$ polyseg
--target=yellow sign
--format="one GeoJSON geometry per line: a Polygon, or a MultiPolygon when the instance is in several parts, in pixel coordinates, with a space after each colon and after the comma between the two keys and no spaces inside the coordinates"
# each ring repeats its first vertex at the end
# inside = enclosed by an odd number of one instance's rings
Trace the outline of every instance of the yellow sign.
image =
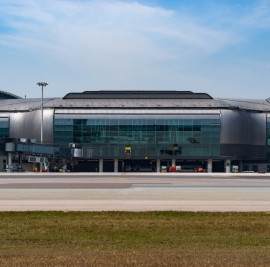
{"type": "Polygon", "coordinates": [[[125,150],[131,150],[131,147],[125,147],[125,150]]]}

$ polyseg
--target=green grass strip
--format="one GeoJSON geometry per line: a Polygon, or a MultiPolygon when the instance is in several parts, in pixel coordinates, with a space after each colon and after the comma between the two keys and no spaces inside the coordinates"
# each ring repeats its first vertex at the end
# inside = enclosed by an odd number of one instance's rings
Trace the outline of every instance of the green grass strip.
{"type": "Polygon", "coordinates": [[[140,212],[136,213],[128,212],[1,212],[0,217],[0,266],[91,266],[196,266],[270,266],[270,212],[246,213],[163,212],[140,212]]]}

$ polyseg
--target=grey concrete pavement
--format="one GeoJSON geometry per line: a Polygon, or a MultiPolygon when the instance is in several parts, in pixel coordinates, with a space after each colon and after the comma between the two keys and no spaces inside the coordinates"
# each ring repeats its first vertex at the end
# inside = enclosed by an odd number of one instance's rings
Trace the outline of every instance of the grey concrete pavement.
{"type": "Polygon", "coordinates": [[[136,173],[132,174],[118,173],[107,174],[85,173],[69,173],[51,174],[26,173],[18,174],[11,173],[7,174],[0,174],[0,211],[50,210],[91,211],[116,210],[135,211],[166,210],[199,211],[270,211],[270,174],[216,174],[196,174],[192,173],[184,174],[174,174],[136,173]]]}

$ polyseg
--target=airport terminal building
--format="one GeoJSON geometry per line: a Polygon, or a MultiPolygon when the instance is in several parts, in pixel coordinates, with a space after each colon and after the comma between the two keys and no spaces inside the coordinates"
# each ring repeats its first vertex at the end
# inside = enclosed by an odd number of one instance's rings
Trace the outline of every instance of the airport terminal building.
{"type": "Polygon", "coordinates": [[[20,166],[27,170],[31,171],[42,162],[51,170],[61,169],[71,171],[110,172],[147,171],[160,172],[162,169],[179,166],[182,171],[193,171],[198,168],[205,169],[209,172],[229,172],[234,169],[241,171],[270,171],[270,99],[256,100],[214,98],[205,93],[196,93],[189,91],[87,91],[80,93],[70,93],[62,98],[46,98],[43,102],[43,141],[41,145],[41,99],[23,99],[0,91],[0,171],[7,170],[20,166]]]}

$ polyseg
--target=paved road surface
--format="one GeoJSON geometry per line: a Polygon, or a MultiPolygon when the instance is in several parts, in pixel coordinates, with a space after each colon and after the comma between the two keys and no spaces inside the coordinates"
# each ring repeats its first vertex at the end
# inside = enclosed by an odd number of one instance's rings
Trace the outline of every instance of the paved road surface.
{"type": "Polygon", "coordinates": [[[145,173],[138,174],[116,173],[101,174],[97,173],[55,173],[45,174],[23,173],[19,174],[9,173],[1,173],[0,178],[0,211],[50,210],[94,211],[113,210],[138,211],[163,210],[204,211],[270,211],[270,174],[232,174],[218,173],[210,174],[173,174],[169,173],[165,174],[145,173]]]}

